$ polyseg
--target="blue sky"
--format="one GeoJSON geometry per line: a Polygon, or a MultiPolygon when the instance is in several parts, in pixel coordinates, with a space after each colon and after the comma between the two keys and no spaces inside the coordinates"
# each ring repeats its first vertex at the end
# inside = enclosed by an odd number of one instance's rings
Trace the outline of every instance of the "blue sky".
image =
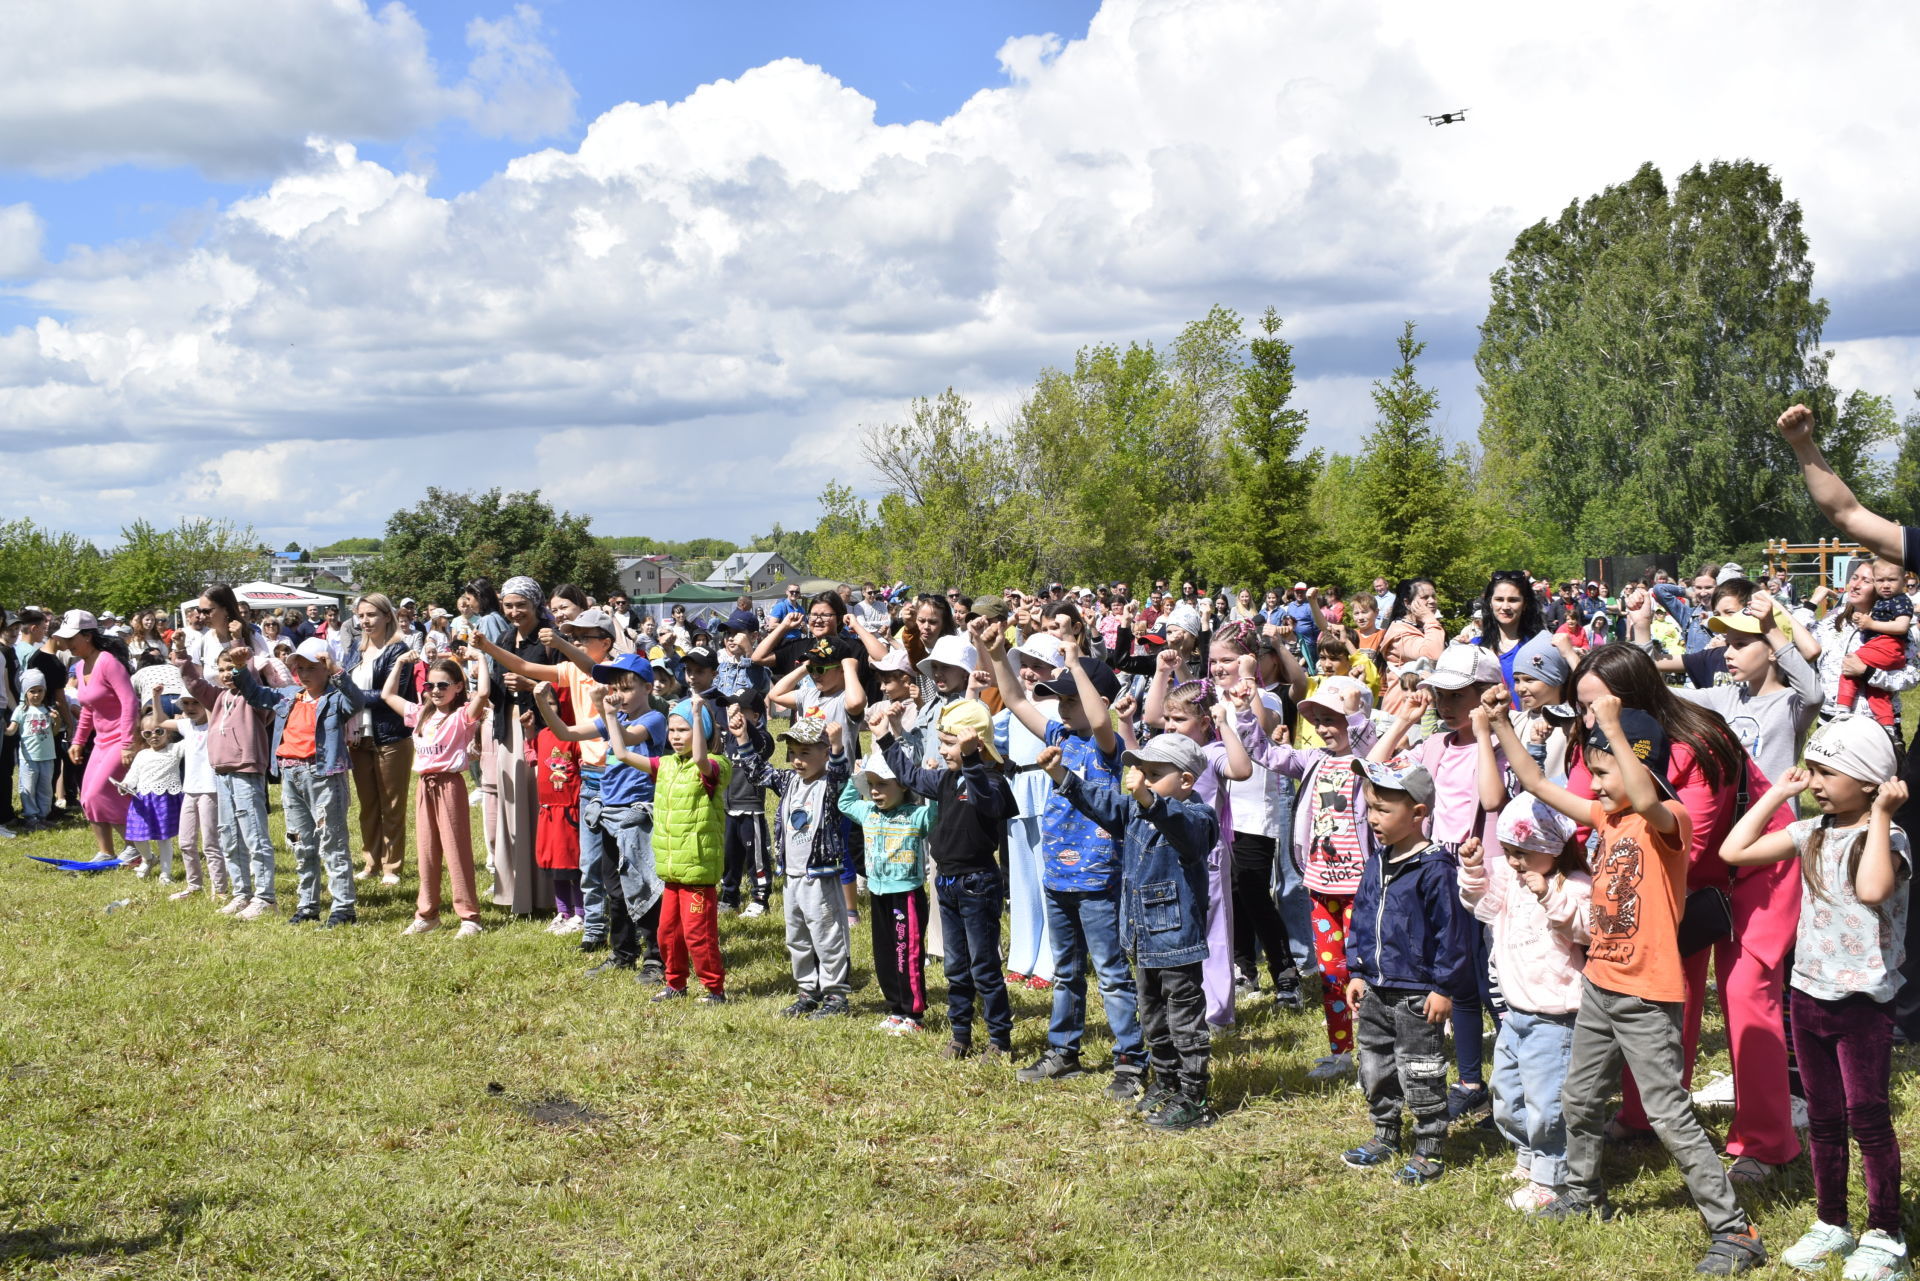
{"type": "MultiPolygon", "coordinates": [[[[1098,5],[1084,0],[979,0],[951,4],[892,2],[815,3],[763,0],[692,3],[651,0],[555,0],[541,9],[541,31],[578,94],[576,125],[548,141],[575,142],[589,121],[621,101],[675,101],[703,85],[786,56],[811,62],[875,100],[878,124],[944,118],[979,89],[1006,83],[994,54],[1007,37],[1037,31],[1080,37],[1098,5]]],[[[76,178],[46,177],[0,169],[0,204],[31,202],[47,224],[48,256],[58,258],[68,245],[97,245],[135,237],[192,236],[221,206],[263,187],[272,173],[250,180],[216,181],[191,168],[120,165],[76,178]]],[[[361,144],[361,155],[396,169],[430,164],[435,195],[453,195],[478,185],[527,148],[513,141],[483,137],[461,120],[447,120],[419,137],[361,144]]],[[[494,12],[462,0],[416,0],[408,6],[426,29],[431,57],[444,69],[467,61],[466,26],[473,17],[494,12]]]]}
{"type": "Polygon", "coordinates": [[[131,510],[158,521],[213,512],[250,522],[275,543],[374,533],[425,489],[536,488],[607,533],[731,537],[811,523],[827,483],[878,495],[858,456],[861,431],[952,385],[988,423],[1010,418],[1038,372],[1092,343],[1165,342],[1217,302],[1251,318],[1276,305],[1294,342],[1312,446],[1351,451],[1373,419],[1368,384],[1388,370],[1401,321],[1419,321],[1445,432],[1473,442],[1480,412],[1471,360],[1492,274],[1522,228],[1655,162],[1670,176],[1717,156],[1764,160],[1804,207],[1839,385],[1893,395],[1904,412],[1920,375],[1920,171],[1894,164],[1920,100],[1904,51],[1920,45],[1920,8],[1869,0],[1810,25],[1790,0],[1544,8],[1518,0],[1467,0],[1447,8],[1320,0],[1036,0],[946,4],[435,0],[371,7],[361,0],[199,0],[188,8],[110,0],[13,0],[0,17],[0,440],[13,464],[42,479],[39,518],[109,543],[131,510]],[[1795,49],[1791,90],[1756,93],[1754,73],[1795,49]],[[1465,105],[1468,123],[1432,130],[1423,114],[1465,105]]]}

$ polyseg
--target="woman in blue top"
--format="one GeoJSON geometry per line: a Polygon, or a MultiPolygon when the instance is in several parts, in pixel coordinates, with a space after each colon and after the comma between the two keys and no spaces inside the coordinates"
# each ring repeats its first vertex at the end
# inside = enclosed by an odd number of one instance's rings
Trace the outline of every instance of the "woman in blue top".
{"type": "Polygon", "coordinates": [[[1530,578],[1524,571],[1504,570],[1493,573],[1481,599],[1482,633],[1473,643],[1491,647],[1498,657],[1505,682],[1509,689],[1513,688],[1515,660],[1522,646],[1545,628],[1540,605],[1532,589],[1530,578]]]}

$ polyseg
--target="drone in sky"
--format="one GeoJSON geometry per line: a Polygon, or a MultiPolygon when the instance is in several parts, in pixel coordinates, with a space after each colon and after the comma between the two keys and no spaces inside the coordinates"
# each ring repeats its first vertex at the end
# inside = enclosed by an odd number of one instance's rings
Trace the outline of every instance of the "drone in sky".
{"type": "Polygon", "coordinates": [[[1425,119],[1431,126],[1438,127],[1455,123],[1464,123],[1468,109],[1464,108],[1437,115],[1425,115],[1425,119]]]}

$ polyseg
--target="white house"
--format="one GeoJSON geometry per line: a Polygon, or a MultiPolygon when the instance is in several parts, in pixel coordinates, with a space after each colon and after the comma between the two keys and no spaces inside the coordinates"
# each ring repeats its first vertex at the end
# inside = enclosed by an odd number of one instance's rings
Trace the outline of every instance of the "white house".
{"type": "Polygon", "coordinates": [[[730,588],[759,597],[776,589],[783,590],[786,583],[801,581],[805,576],[778,552],[737,552],[716,564],[713,574],[703,585],[730,588]]]}

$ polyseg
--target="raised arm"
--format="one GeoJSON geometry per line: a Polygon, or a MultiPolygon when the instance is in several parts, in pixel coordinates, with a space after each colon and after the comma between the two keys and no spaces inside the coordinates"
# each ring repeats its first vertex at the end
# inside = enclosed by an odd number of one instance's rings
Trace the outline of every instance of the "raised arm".
{"type": "Polygon", "coordinates": [[[870,660],[877,660],[885,657],[888,651],[888,646],[885,640],[874,635],[861,619],[858,610],[849,610],[846,616],[870,660]]]}
{"type": "MultiPolygon", "coordinates": [[[[599,739],[603,736],[591,724],[580,727],[569,726],[560,720],[551,684],[542,682],[535,686],[533,696],[535,708],[546,728],[561,740],[576,742],[599,739]]],[[[594,711],[598,714],[603,714],[603,703],[596,698],[594,711]]],[[[611,725],[613,717],[607,721],[611,725]]],[[[611,732],[607,737],[611,740],[611,732]]]]}
{"type": "Polygon", "coordinates": [[[1143,706],[1143,719],[1148,725],[1158,728],[1164,727],[1165,703],[1173,685],[1173,675],[1180,665],[1179,655],[1169,647],[1161,650],[1155,659],[1154,672],[1143,706]]]}
{"type": "Polygon", "coordinates": [[[1096,688],[1080,661],[1080,647],[1076,641],[1067,640],[1063,642],[1063,652],[1085,715],[1091,728],[1094,741],[1102,755],[1111,756],[1115,753],[1117,740],[1109,703],[1096,688]]]}
{"type": "Polygon", "coordinates": [[[797,665],[772,685],[767,697],[768,705],[794,711],[798,706],[799,700],[797,687],[806,674],[805,665],[797,665]]]}
{"type": "Polygon", "coordinates": [[[783,616],[762,638],[751,657],[751,661],[763,667],[771,667],[775,663],[777,651],[782,643],[805,623],[805,614],[794,612],[783,616]]]}
{"type": "Polygon", "coordinates": [[[1213,711],[1216,731],[1225,750],[1225,761],[1222,772],[1227,780],[1237,782],[1252,778],[1253,763],[1240,733],[1238,716],[1231,704],[1224,699],[1217,699],[1213,711]]]}
{"type": "Polygon", "coordinates": [[[401,697],[398,693],[398,681],[407,661],[416,656],[410,651],[407,655],[391,664],[380,693],[380,700],[394,712],[404,718],[414,710],[415,704],[410,700],[401,697]]]}
{"type": "Polygon", "coordinates": [[[472,639],[486,655],[501,666],[506,671],[527,680],[557,683],[560,679],[559,669],[556,665],[532,663],[501,647],[476,630],[472,639]]]}
{"type": "Polygon", "coordinates": [[[1524,790],[1578,823],[1585,824],[1591,821],[1593,802],[1548,779],[1542,768],[1525,749],[1508,719],[1502,716],[1489,718],[1494,738],[1499,745],[1507,763],[1524,790]]]}
{"type": "Polygon", "coordinates": [[[1848,537],[1887,559],[1903,563],[1905,551],[1903,526],[1870,511],[1860,503],[1848,485],[1833,472],[1813,438],[1814,415],[1804,404],[1789,407],[1778,419],[1777,427],[1794,453],[1810,495],[1833,525],[1848,537]]]}
{"type": "Polygon", "coordinates": [[[1369,761],[1380,763],[1390,762],[1398,753],[1407,736],[1420,721],[1431,703],[1431,696],[1425,689],[1415,689],[1403,703],[1390,731],[1385,737],[1376,742],[1366,756],[1369,761]]]}
{"type": "Polygon", "coordinates": [[[1785,829],[1770,832],[1766,830],[1779,808],[1797,797],[1811,785],[1811,772],[1800,766],[1789,770],[1749,807],[1729,832],[1721,847],[1721,860],[1733,866],[1749,866],[1776,863],[1795,856],[1796,848],[1789,830],[1785,829]]]}
{"type": "MultiPolygon", "coordinates": [[[[1647,819],[1650,826],[1661,833],[1670,835],[1678,831],[1679,821],[1662,800],[1658,786],[1646,765],[1631,750],[1615,750],[1613,756],[1626,799],[1634,811],[1647,819]]],[[[1620,722],[1621,703],[1617,696],[1608,693],[1595,700],[1591,705],[1596,724],[1606,735],[1609,743],[1623,745],[1628,741],[1620,722]]]]}
{"type": "Polygon", "coordinates": [[[1489,811],[1498,812],[1508,801],[1504,777],[1495,749],[1495,741],[1491,727],[1494,719],[1507,719],[1504,709],[1490,710],[1484,704],[1473,709],[1471,714],[1472,730],[1477,746],[1476,769],[1479,806],[1489,811]]]}
{"type": "Polygon", "coordinates": [[[623,728],[617,716],[605,715],[603,723],[605,727],[605,736],[609,745],[609,754],[624,763],[651,776],[656,774],[653,759],[634,752],[627,745],[623,728]]]}
{"type": "Polygon", "coordinates": [[[997,686],[1006,710],[1036,737],[1044,737],[1047,719],[1028,697],[1018,675],[1012,668],[1006,642],[1004,628],[992,625],[992,620],[975,620],[972,631],[976,648],[987,654],[992,664],[997,686]]]}

